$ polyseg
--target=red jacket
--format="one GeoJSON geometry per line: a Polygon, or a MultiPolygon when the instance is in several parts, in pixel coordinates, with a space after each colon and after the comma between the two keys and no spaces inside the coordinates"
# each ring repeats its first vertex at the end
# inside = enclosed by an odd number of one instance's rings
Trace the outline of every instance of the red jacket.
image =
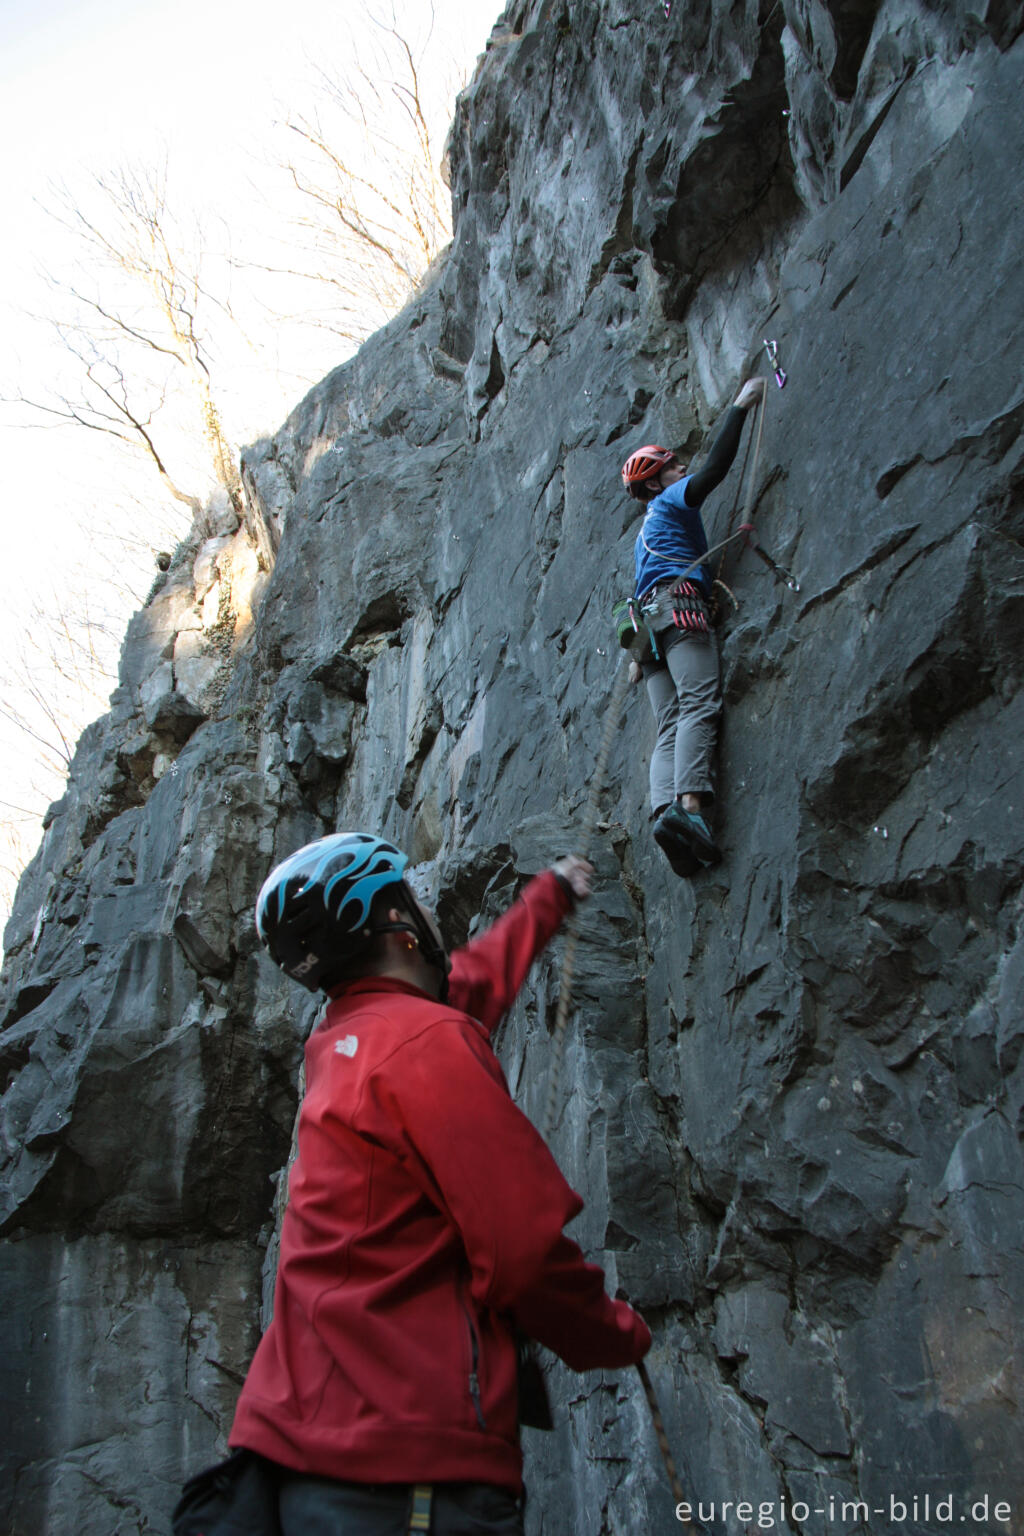
{"type": "Polygon", "coordinates": [[[589,1264],[561,1228],[583,1208],[530,1122],[514,1105],[488,1037],[516,996],[532,961],[558,927],[570,901],[551,871],[534,879],[504,918],[454,956],[447,1006],[406,983],[368,976],[337,993],[306,1047],[306,1085],[281,1244],[273,1314],[242,1389],[230,1440],[299,1471],[354,1481],[397,1482],[468,1480],[521,1488],[517,1411],[515,1326],[549,1347],[576,1369],[628,1366],[646,1353],[651,1334],[629,1306],[606,1297],[601,1269],[589,1264]]]}

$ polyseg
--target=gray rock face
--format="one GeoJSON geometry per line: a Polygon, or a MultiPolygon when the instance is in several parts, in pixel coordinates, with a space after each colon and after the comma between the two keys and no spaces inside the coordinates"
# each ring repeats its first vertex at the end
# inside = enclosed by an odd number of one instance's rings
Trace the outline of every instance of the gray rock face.
{"type": "MultiPolygon", "coordinates": [[[[1022,818],[1024,515],[1022,6],[883,3],[681,4],[517,2],[504,15],[459,108],[449,147],[457,235],[414,303],[247,455],[245,522],[212,511],[131,626],[111,714],[88,730],[7,927],[0,1035],[5,1436],[0,1524],[18,1536],[165,1533],[181,1477],[220,1452],[268,1292],[276,1178],[288,1155],[302,1041],[316,1008],[255,950],[251,902],[273,859],[333,827],[376,826],[410,850],[454,940],[505,905],[528,874],[576,843],[618,658],[608,611],[628,588],[635,517],[617,475],[628,449],[653,439],[696,452],[771,336],[790,380],[769,398],[754,517],[763,543],[801,584],[794,594],[744,551],[723,572],[739,603],[721,634],[727,712],[720,750],[722,868],[688,884],[674,879],[650,838],[646,809],[647,703],[634,693],[616,741],[595,849],[600,889],[585,911],[554,1150],[588,1205],[575,1234],[653,1324],[650,1365],[685,1486],[708,1529],[947,1531],[985,1498],[971,1530],[1024,1531],[1019,1317],[1024,1293],[1022,818]]],[[[678,1529],[640,1386],[632,1373],[577,1376],[551,1365],[556,1433],[526,1435],[530,1532],[565,1536],[678,1529]]],[[[510,1086],[537,1121],[544,1112],[559,946],[542,960],[500,1038],[510,1086]]],[[[713,538],[727,532],[740,464],[705,510],[713,538]]]]}

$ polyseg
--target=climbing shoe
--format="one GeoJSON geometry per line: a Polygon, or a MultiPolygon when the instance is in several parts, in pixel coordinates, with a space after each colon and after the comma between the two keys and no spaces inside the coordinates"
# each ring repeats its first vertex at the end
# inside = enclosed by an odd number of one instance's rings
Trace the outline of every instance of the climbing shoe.
{"type": "Polygon", "coordinates": [[[677,801],[668,808],[655,826],[654,837],[667,852],[667,840],[672,839],[674,853],[679,857],[677,850],[682,849],[697,863],[698,868],[712,867],[720,863],[722,855],[714,841],[709,827],[702,814],[685,811],[677,801]]]}
{"type": "Polygon", "coordinates": [[[704,866],[688,841],[681,837],[676,825],[676,819],[670,814],[678,808],[671,805],[656,821],[653,830],[653,836],[665,854],[675,874],[682,878],[689,878],[700,872],[704,866]]]}

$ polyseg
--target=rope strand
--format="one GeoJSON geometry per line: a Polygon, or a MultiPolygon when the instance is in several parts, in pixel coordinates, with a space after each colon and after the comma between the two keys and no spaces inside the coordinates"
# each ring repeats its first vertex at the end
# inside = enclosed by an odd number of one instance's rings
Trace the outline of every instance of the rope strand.
{"type": "MultiPolygon", "coordinates": [[[[575,958],[579,935],[578,913],[574,909],[568,924],[553,1038],[547,1103],[543,1121],[544,1140],[550,1141],[556,1118],[575,958]]],[[[580,853],[588,857],[596,827],[600,798],[612,746],[618,727],[628,683],[628,657],[624,657],[620,664],[609,703],[602,740],[591,783],[582,831],[580,853]]],[[[675,1465],[654,1387],[643,1361],[636,1365],[651,1416],[659,1448],[677,1506],[686,1502],[685,1493],[675,1465]]],[[[679,1521],[680,1529],[688,1536],[698,1536],[695,1529],[688,1521],[679,1521]]]]}
{"type": "MultiPolygon", "coordinates": [[[[655,1391],[645,1363],[641,1360],[636,1366],[643,1388],[654,1426],[657,1440],[677,1507],[688,1502],[683,1486],[676,1469],[662,1415],[655,1391]]],[[[697,1536],[696,1528],[687,1520],[679,1520],[680,1529],[689,1536],[697,1536]]]]}
{"type": "MultiPolygon", "coordinates": [[[[547,1103],[542,1123],[542,1134],[547,1142],[551,1140],[556,1117],[576,949],[579,935],[578,909],[574,909],[566,926],[566,942],[561,971],[560,985],[552,1043],[552,1062],[550,1071],[547,1103]]],[[[582,831],[580,851],[583,857],[588,857],[596,825],[600,798],[609,757],[618,727],[628,681],[628,661],[622,658],[608,708],[603,735],[589,793],[582,831]]]]}
{"type": "MultiPolygon", "coordinates": [[[[578,913],[574,910],[568,922],[553,1036],[547,1104],[543,1120],[543,1136],[549,1142],[553,1132],[557,1110],[576,950],[579,937],[578,913]]],[[[628,660],[624,657],[619,668],[608,709],[602,741],[590,789],[582,833],[580,853],[587,858],[596,825],[599,803],[609,756],[621,714],[628,677],[628,660]]],[[[641,1360],[636,1366],[647,1402],[660,1452],[677,1507],[688,1502],[675,1464],[654,1386],[645,1364],[641,1360]]],[[[742,524],[737,533],[731,531],[735,508],[726,537],[703,554],[679,579],[684,579],[711,555],[721,551],[723,558],[717,569],[721,572],[725,549],[737,538],[749,538],[751,509],[760,457],[764,420],[764,398],[758,405],[758,426],[742,524]]],[[[696,1529],[689,1521],[679,1520],[680,1529],[689,1536],[699,1536],[696,1529]]]]}

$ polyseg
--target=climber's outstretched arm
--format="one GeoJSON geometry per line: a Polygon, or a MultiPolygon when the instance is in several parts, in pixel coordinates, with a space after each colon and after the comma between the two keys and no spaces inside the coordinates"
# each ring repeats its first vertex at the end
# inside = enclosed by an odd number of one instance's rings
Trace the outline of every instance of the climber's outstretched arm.
{"type": "Polygon", "coordinates": [[[757,377],[745,382],[732,406],[702,468],[691,476],[686,487],[686,503],[693,508],[698,508],[706,498],[723,480],[734,461],[739,445],[746,412],[760,402],[764,392],[765,378],[757,377]]]}

